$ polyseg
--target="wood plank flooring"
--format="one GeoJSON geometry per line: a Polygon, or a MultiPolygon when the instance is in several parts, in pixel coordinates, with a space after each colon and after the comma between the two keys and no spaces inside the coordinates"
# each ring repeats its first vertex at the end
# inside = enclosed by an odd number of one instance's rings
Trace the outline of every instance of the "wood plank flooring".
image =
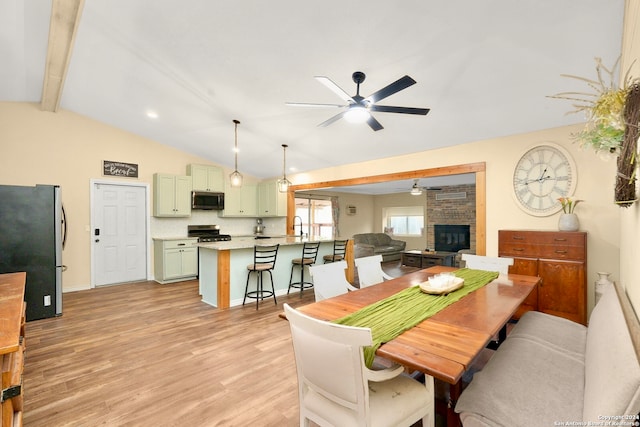
{"type": "Polygon", "coordinates": [[[26,335],[27,353],[24,376],[25,398],[24,426],[232,426],[298,426],[297,382],[288,324],[278,317],[283,301],[295,306],[313,301],[313,290],[305,291],[301,300],[298,294],[279,298],[277,307],[272,300],[262,301],[258,311],[253,304],[221,311],[200,302],[197,280],[165,285],[149,282],[121,285],[64,294],[63,316],[57,318],[28,322],[26,335]]]}
{"type": "MultiPolygon", "coordinates": [[[[288,324],[278,317],[284,301],[295,307],[314,300],[312,290],[279,297],[277,306],[270,300],[264,300],[256,311],[254,301],[243,307],[219,310],[200,302],[197,280],[164,285],[148,281],[63,294],[63,316],[26,323],[27,350],[24,377],[25,401],[24,425],[28,427],[57,426],[298,426],[297,380],[288,324]]],[[[395,276],[402,274],[404,268],[393,264],[384,270],[395,276]]]]}

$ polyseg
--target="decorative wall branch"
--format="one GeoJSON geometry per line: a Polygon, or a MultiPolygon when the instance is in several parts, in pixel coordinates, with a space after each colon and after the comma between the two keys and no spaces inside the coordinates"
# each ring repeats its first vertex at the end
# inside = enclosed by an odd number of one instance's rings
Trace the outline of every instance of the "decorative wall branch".
{"type": "Polygon", "coordinates": [[[630,207],[636,199],[636,160],[638,139],[640,135],[639,127],[640,123],[640,83],[636,82],[629,88],[626,99],[624,110],[625,132],[617,163],[618,170],[616,179],[615,196],[616,203],[622,207],[630,207]]]}

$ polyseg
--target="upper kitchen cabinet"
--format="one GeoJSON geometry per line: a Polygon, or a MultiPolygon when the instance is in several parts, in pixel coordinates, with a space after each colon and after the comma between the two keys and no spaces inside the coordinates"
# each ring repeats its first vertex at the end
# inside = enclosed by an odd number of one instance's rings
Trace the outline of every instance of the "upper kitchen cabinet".
{"type": "Polygon", "coordinates": [[[197,191],[220,192],[224,192],[224,177],[222,168],[216,166],[193,164],[189,164],[187,167],[187,175],[191,176],[192,182],[192,190],[197,191]]]}
{"type": "Polygon", "coordinates": [[[191,215],[191,201],[192,182],[190,176],[179,176],[168,174],[157,173],[153,175],[153,192],[154,196],[153,213],[154,217],[187,217],[191,215]]]}
{"type": "Polygon", "coordinates": [[[258,217],[257,200],[257,186],[250,184],[244,184],[240,187],[236,188],[231,187],[230,184],[226,183],[224,192],[225,194],[225,207],[222,212],[222,216],[229,217],[258,217]]]}
{"type": "Polygon", "coordinates": [[[277,181],[275,180],[262,182],[258,186],[258,215],[261,217],[281,217],[287,215],[287,193],[283,193],[278,190],[277,181]]]}

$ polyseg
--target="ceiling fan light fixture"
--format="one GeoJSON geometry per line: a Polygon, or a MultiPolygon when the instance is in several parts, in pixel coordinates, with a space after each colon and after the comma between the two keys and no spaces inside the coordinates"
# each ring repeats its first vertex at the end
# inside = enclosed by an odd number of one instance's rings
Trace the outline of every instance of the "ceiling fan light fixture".
{"type": "Polygon", "coordinates": [[[410,189],[410,194],[416,196],[422,195],[422,190],[419,186],[418,188],[418,180],[415,180],[411,190],[410,189]]]}
{"type": "Polygon", "coordinates": [[[229,175],[230,183],[231,187],[237,188],[242,186],[243,176],[239,173],[237,164],[238,150],[238,139],[237,135],[238,133],[237,128],[240,123],[238,120],[234,119],[233,122],[235,125],[235,143],[234,147],[235,165],[234,171],[229,175]]]}
{"type": "Polygon", "coordinates": [[[369,112],[365,107],[361,106],[352,106],[345,112],[343,116],[345,120],[351,123],[363,123],[367,121],[371,116],[369,112]]]}
{"type": "Polygon", "coordinates": [[[282,178],[277,181],[278,191],[284,193],[288,192],[288,189],[291,184],[291,182],[287,179],[286,174],[286,148],[289,146],[285,144],[282,144],[283,150],[283,174],[282,178]]]}

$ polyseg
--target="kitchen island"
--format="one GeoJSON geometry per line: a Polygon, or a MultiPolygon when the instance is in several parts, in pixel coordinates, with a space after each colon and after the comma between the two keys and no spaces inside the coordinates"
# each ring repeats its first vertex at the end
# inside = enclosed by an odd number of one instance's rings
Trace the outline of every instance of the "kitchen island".
{"type": "MultiPolygon", "coordinates": [[[[312,239],[296,236],[274,236],[269,238],[259,239],[252,237],[235,237],[230,241],[203,243],[198,243],[199,253],[199,290],[203,302],[218,308],[225,308],[242,304],[248,272],[247,265],[253,263],[253,249],[255,245],[271,245],[280,244],[275,267],[272,273],[276,295],[286,294],[288,288],[291,269],[291,260],[302,256],[302,247],[305,242],[320,242],[316,264],[323,264],[323,256],[333,254],[333,239],[317,238],[312,239]]],[[[348,279],[353,280],[352,264],[353,244],[350,240],[347,251],[347,262],[349,266],[348,279]]],[[[250,289],[255,286],[255,274],[250,283],[250,289]]],[[[270,285],[265,275],[265,287],[270,285]]],[[[294,291],[299,293],[299,288],[294,291]]]]}

